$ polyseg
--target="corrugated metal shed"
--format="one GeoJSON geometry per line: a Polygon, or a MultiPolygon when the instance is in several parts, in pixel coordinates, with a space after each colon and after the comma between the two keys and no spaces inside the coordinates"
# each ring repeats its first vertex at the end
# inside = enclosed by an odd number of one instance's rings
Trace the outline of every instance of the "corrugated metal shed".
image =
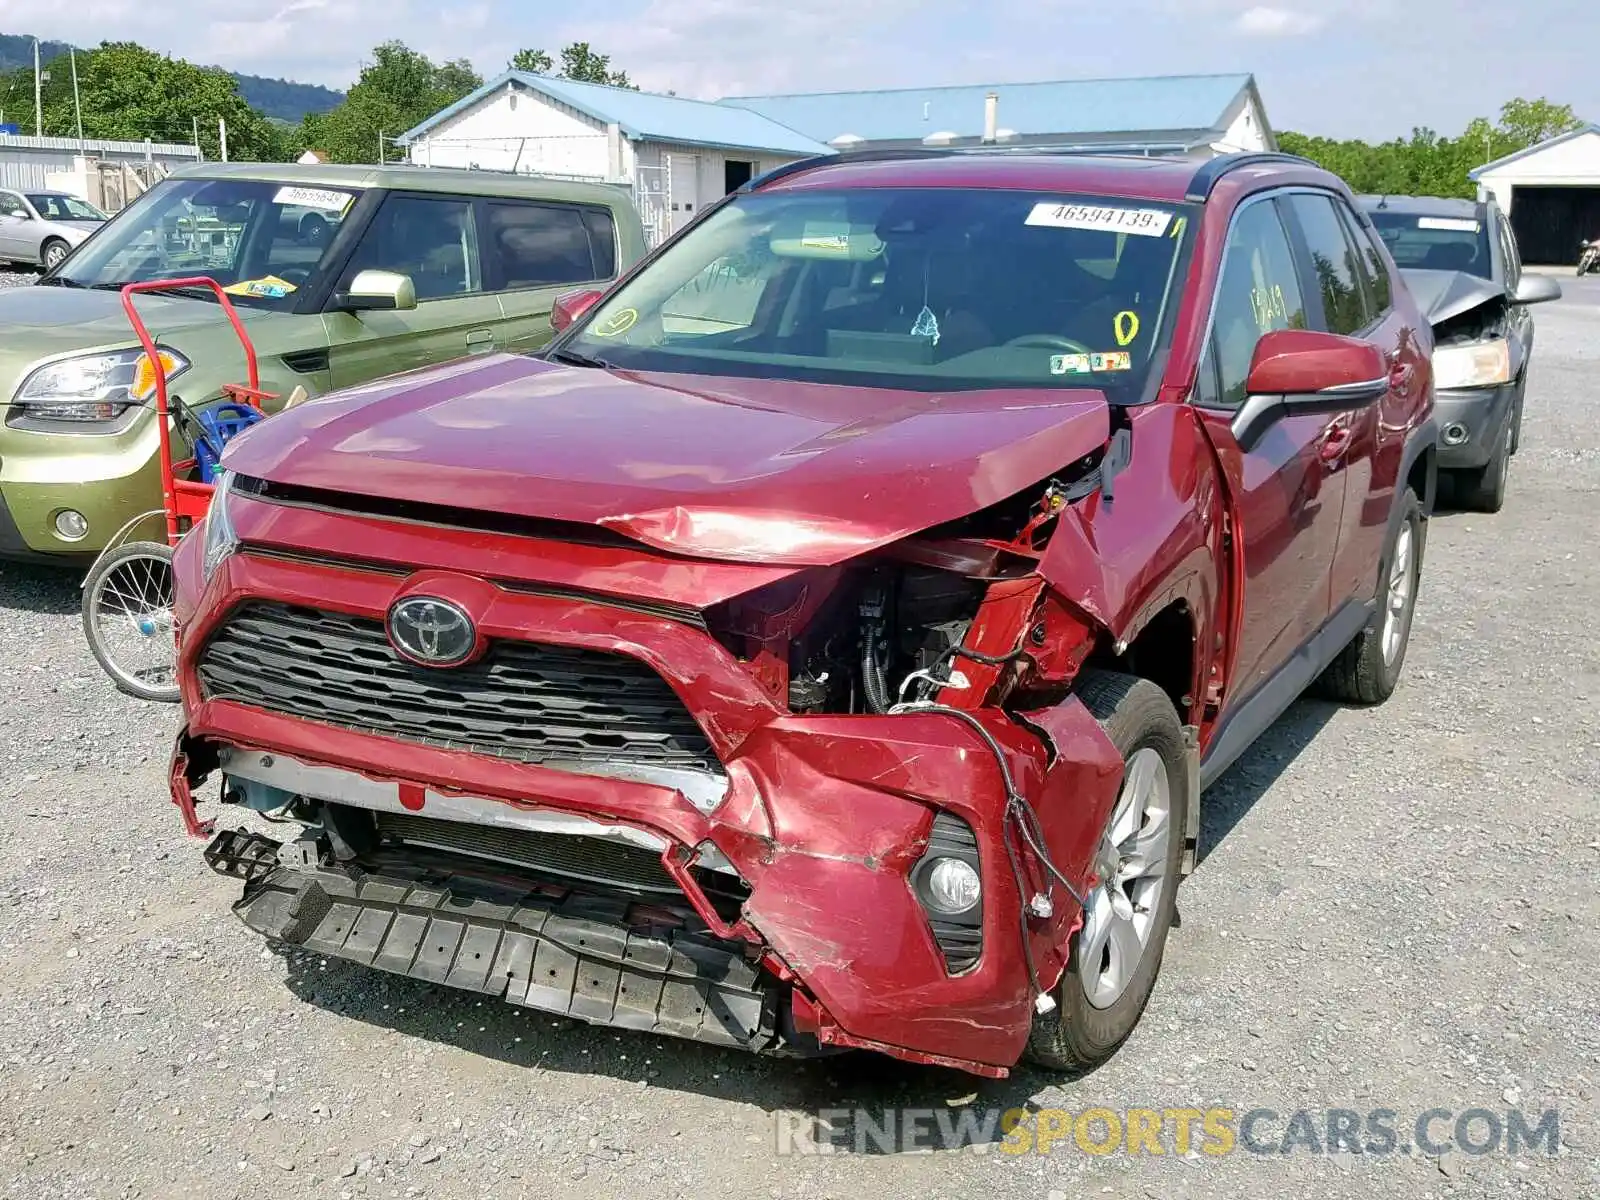
{"type": "Polygon", "coordinates": [[[1243,93],[1254,88],[1253,77],[1245,73],[1132,79],[1081,80],[725,98],[719,105],[744,108],[823,143],[849,133],[870,142],[917,141],[931,133],[949,131],[968,139],[982,136],[986,94],[998,93],[999,125],[1026,138],[1031,136],[1147,134],[1219,130],[1243,93]]]}
{"type": "Polygon", "coordinates": [[[787,127],[748,110],[722,104],[519,72],[506,72],[397,138],[404,145],[462,112],[510,83],[539,92],[604,124],[617,124],[628,138],[695,146],[742,148],[801,156],[829,152],[829,148],[787,127]]]}

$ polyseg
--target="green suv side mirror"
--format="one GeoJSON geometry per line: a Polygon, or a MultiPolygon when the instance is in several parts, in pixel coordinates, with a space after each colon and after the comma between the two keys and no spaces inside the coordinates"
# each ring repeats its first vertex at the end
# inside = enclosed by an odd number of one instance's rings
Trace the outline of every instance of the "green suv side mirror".
{"type": "Polygon", "coordinates": [[[415,286],[409,276],[394,272],[370,269],[359,271],[346,290],[335,295],[335,307],[345,311],[387,311],[416,309],[415,286]]]}

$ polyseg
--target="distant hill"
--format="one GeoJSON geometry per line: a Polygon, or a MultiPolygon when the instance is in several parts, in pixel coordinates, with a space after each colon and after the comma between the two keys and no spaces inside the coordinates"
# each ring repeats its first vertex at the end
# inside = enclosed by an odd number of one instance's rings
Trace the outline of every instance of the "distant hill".
{"type": "MultiPolygon", "coordinates": [[[[277,121],[297,124],[306,114],[330,111],[344,99],[343,94],[325,87],[232,72],[241,94],[251,106],[264,115],[277,121]]],[[[33,37],[28,35],[0,34],[0,74],[33,66],[33,37]]],[[[72,47],[67,43],[46,40],[40,42],[40,58],[43,63],[66,54],[72,47]]]]}

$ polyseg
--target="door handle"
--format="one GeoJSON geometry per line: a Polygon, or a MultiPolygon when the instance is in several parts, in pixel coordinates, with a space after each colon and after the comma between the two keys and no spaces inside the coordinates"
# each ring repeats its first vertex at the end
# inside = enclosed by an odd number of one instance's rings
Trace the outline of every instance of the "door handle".
{"type": "Polygon", "coordinates": [[[495,339],[494,331],[490,329],[479,329],[470,331],[466,335],[466,344],[469,353],[485,353],[493,350],[495,339]]]}
{"type": "Polygon", "coordinates": [[[1349,447],[1352,437],[1351,431],[1348,426],[1336,425],[1329,429],[1325,435],[1319,448],[1319,458],[1326,464],[1332,465],[1338,462],[1349,447]]]}

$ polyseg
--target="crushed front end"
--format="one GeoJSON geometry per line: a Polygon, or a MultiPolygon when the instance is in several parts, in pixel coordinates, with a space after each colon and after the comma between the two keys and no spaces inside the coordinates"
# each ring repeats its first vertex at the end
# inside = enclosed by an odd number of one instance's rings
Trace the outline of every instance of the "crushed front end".
{"type": "Polygon", "coordinates": [[[244,882],[235,910],[248,927],[275,941],[589,1021],[764,1051],[805,1052],[848,1045],[999,1076],[1020,1058],[1038,997],[1058,980],[1097,839],[1121,778],[1121,757],[1065,686],[1095,641],[1091,623],[1051,594],[1037,574],[1036,533],[1063,512],[1063,497],[1048,494],[1003,517],[1007,543],[974,528],[945,529],[833,567],[772,566],[671,555],[595,526],[454,524],[460,514],[232,479],[223,507],[177,554],[180,673],[186,721],[174,747],[171,790],[213,869],[244,882]],[[216,816],[243,808],[285,823],[273,839],[216,816]]]}

